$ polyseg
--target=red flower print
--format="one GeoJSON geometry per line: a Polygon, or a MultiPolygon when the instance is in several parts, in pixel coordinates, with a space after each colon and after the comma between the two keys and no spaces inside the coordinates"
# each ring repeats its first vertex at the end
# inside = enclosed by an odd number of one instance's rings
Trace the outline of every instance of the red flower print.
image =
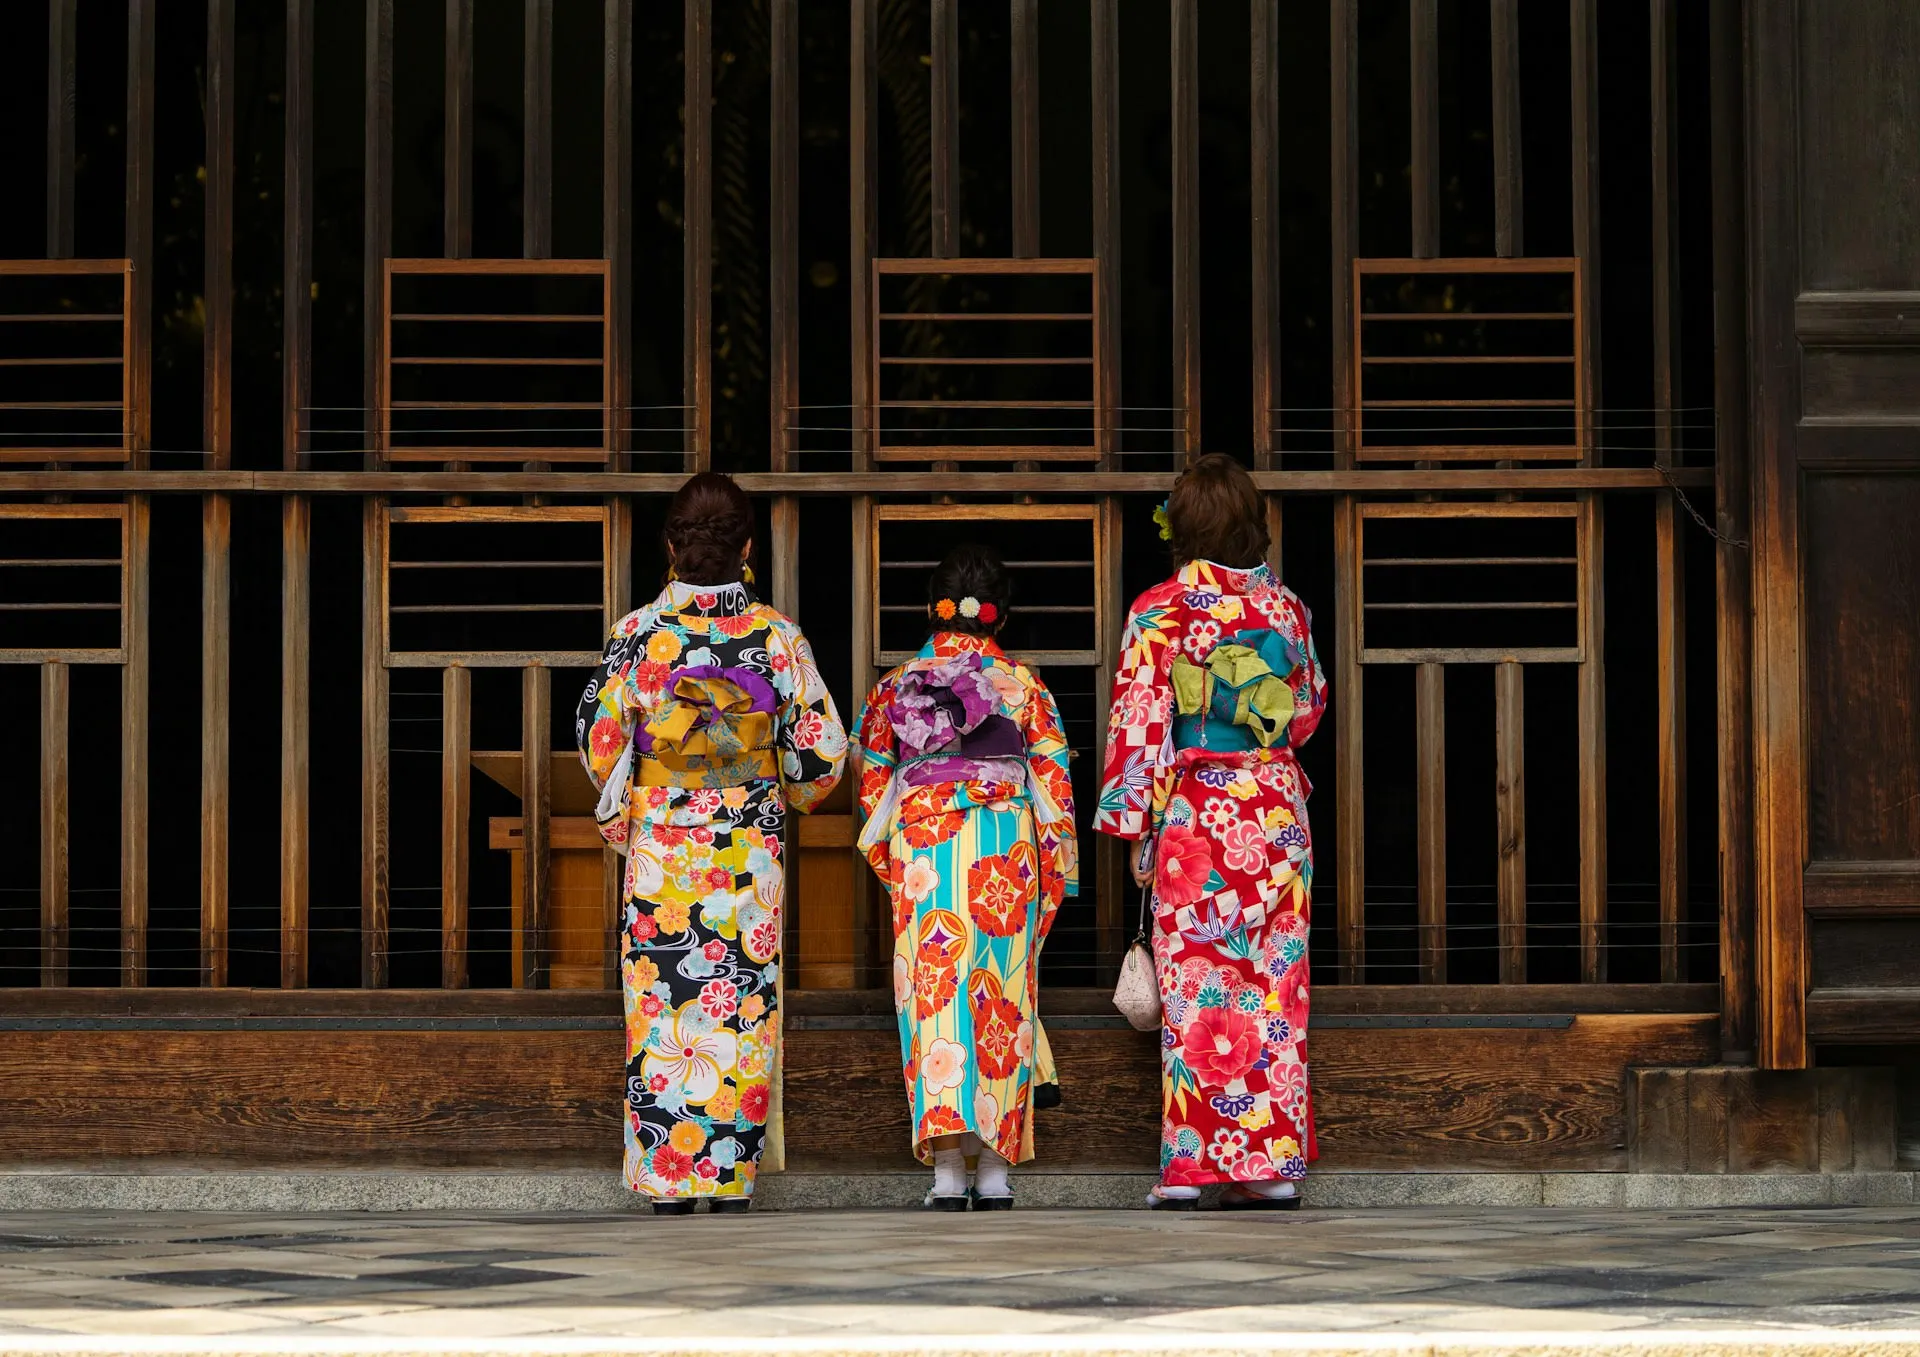
{"type": "Polygon", "coordinates": [[[1182,1057],[1202,1087],[1223,1087],[1246,1076],[1258,1057],[1261,1046],[1261,1027],[1250,1016],[1228,1008],[1205,1008],[1199,1010],[1189,1021],[1183,1034],[1182,1057]]]}
{"type": "Polygon", "coordinates": [[[1213,1176],[1192,1157],[1183,1155],[1174,1157],[1162,1168],[1161,1182],[1169,1186],[1201,1186],[1214,1181],[1213,1176]]]}
{"type": "Polygon", "coordinates": [[[629,682],[641,693],[656,693],[662,691],[671,671],[667,664],[651,661],[640,661],[635,664],[629,677],[629,682]]]}
{"type": "Polygon", "coordinates": [[[702,609],[711,609],[717,605],[718,597],[716,593],[709,591],[703,591],[695,594],[695,601],[697,606],[702,609]]]}
{"type": "Polygon", "coordinates": [[[975,1032],[974,1036],[976,1065],[983,1075],[996,1079],[1013,1075],[1020,1059],[1016,1044],[1022,1018],[1018,1006],[1008,999],[996,997],[977,1005],[974,1010],[975,1032]]]}
{"type": "Polygon", "coordinates": [[[671,848],[680,846],[687,841],[687,830],[683,827],[669,824],[665,825],[656,824],[651,828],[652,837],[661,845],[671,848]]]}
{"type": "Polygon", "coordinates": [[[967,1127],[959,1112],[952,1108],[941,1106],[935,1106],[928,1109],[921,1117],[916,1137],[921,1142],[938,1136],[965,1132],[967,1127]]]}
{"type": "Polygon", "coordinates": [[[655,1094],[664,1093],[670,1085],[670,1079],[663,1073],[657,1073],[649,1077],[648,1084],[649,1090],[655,1094]]]}
{"type": "Polygon", "coordinates": [[[624,734],[619,721],[611,717],[600,717],[593,725],[590,736],[592,751],[596,757],[603,759],[616,758],[625,744],[624,734]]]}
{"type": "Polygon", "coordinates": [[[968,867],[967,884],[969,909],[975,925],[990,936],[1010,936],[1026,927],[1029,901],[1034,894],[1030,866],[1023,877],[1022,864],[1011,855],[991,855],[979,859],[968,867]]]}
{"type": "Polygon", "coordinates": [[[1154,709],[1155,688],[1148,673],[1142,672],[1120,693],[1117,705],[1117,718],[1114,724],[1125,727],[1143,727],[1151,722],[1154,709]]]}
{"type": "Polygon", "coordinates": [[[706,960],[718,962],[725,959],[726,953],[725,943],[716,939],[710,941],[703,946],[702,953],[706,960]]]}
{"type": "Polygon", "coordinates": [[[720,1170],[711,1158],[701,1158],[695,1166],[695,1172],[700,1178],[710,1181],[718,1179],[720,1170]]]}
{"type": "Polygon", "coordinates": [[[951,839],[964,826],[965,818],[964,812],[949,812],[923,817],[902,825],[901,830],[906,843],[911,847],[918,848],[932,847],[951,839]]]}
{"type": "Polygon", "coordinates": [[[687,1178],[693,1173],[693,1163],[691,1157],[668,1144],[662,1144],[654,1150],[651,1160],[652,1171],[659,1177],[670,1182],[677,1182],[687,1178]]]}
{"type": "Polygon", "coordinates": [[[796,749],[804,750],[813,748],[819,743],[825,732],[826,724],[822,715],[817,712],[808,711],[792,723],[790,727],[792,743],[796,749]]]}
{"type": "Polygon", "coordinates": [[[703,985],[699,1000],[702,1010],[713,1018],[724,1019],[733,1015],[738,1009],[738,990],[733,982],[725,980],[712,980],[703,985]]]}
{"type": "Polygon", "coordinates": [[[617,845],[626,842],[629,834],[629,823],[623,819],[611,822],[601,827],[602,836],[608,844],[617,845]]]}
{"type": "MultiPolygon", "coordinates": [[[[665,1002],[656,995],[648,994],[640,1002],[640,1009],[644,1017],[657,1018],[665,1009],[665,1002]]],[[[656,1075],[656,1079],[664,1079],[666,1076],[656,1075]]]]}
{"type": "Polygon", "coordinates": [[[915,997],[915,1014],[920,1018],[932,1017],[953,1000],[958,988],[957,971],[958,959],[967,946],[966,932],[959,918],[949,910],[930,910],[920,923],[913,988],[915,997]]]}
{"type": "Polygon", "coordinates": [[[791,659],[784,653],[777,653],[772,656],[769,663],[774,672],[779,673],[785,672],[791,665],[791,659]]]}
{"type": "Polygon", "coordinates": [[[758,619],[750,615],[742,615],[712,619],[709,627],[712,631],[730,639],[737,639],[747,636],[760,625],[758,619]]]}
{"type": "Polygon", "coordinates": [[[1261,872],[1268,863],[1268,845],[1263,831],[1257,822],[1250,820],[1240,820],[1225,828],[1217,836],[1222,849],[1222,862],[1230,870],[1251,875],[1261,872]]]}
{"type": "Polygon", "coordinates": [[[701,846],[709,846],[714,842],[715,836],[713,829],[706,825],[688,826],[688,835],[691,842],[701,846]]]}
{"type": "Polygon", "coordinates": [[[620,634],[629,636],[638,631],[639,621],[638,613],[629,615],[620,623],[620,634]]]}
{"type": "Polygon", "coordinates": [[[658,927],[651,914],[641,913],[637,917],[629,929],[629,933],[634,937],[636,941],[645,942],[658,934],[658,927]]]}
{"type": "Polygon", "coordinates": [[[726,868],[717,866],[707,869],[705,876],[705,883],[710,891],[730,890],[734,884],[734,874],[726,868]]]}
{"type": "Polygon", "coordinates": [[[1155,894],[1160,901],[1175,907],[1190,905],[1202,897],[1213,870],[1212,849],[1208,841],[1185,826],[1169,825],[1162,832],[1156,852],[1155,894]]]}
{"type": "Polygon", "coordinates": [[[764,1123],[768,1115],[770,1107],[770,1087],[767,1083],[749,1085],[742,1090],[740,1096],[740,1111],[750,1124],[759,1125],[764,1123]]]}

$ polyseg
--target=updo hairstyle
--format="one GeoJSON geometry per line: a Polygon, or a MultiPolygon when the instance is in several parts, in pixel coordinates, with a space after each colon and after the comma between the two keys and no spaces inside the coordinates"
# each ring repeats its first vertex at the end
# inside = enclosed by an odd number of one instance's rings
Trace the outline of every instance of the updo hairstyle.
{"type": "Polygon", "coordinates": [[[990,637],[1004,624],[1013,593],[1011,577],[1000,555],[990,547],[969,542],[951,549],[933,572],[928,585],[929,630],[990,637]],[[970,597],[984,607],[991,604],[992,619],[966,616],[958,608],[963,600],[970,597]],[[950,619],[939,616],[940,601],[949,599],[955,606],[955,614],[950,619]]]}
{"type": "Polygon", "coordinates": [[[670,501],[662,533],[663,544],[671,550],[672,569],[679,579],[693,585],[718,585],[741,581],[743,574],[743,555],[756,529],[752,502],[729,476],[705,471],[687,480],[670,501]]]}
{"type": "Polygon", "coordinates": [[[1248,569],[1264,562],[1270,541],[1262,496],[1241,463],[1226,454],[1212,453],[1195,459],[1175,482],[1166,508],[1171,548],[1177,565],[1201,559],[1234,569],[1248,569]]]}

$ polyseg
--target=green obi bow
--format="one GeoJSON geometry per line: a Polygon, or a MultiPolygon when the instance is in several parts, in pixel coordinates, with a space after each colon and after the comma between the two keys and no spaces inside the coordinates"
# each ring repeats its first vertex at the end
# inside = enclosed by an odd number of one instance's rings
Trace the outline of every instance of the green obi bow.
{"type": "Polygon", "coordinates": [[[1215,646],[1203,664],[1195,664],[1179,653],[1172,658],[1170,677],[1177,716],[1175,732],[1177,746],[1229,750],[1250,748],[1248,738],[1263,748],[1284,742],[1294,711],[1293,692],[1286,678],[1296,667],[1286,641],[1275,632],[1245,631],[1215,646]]]}

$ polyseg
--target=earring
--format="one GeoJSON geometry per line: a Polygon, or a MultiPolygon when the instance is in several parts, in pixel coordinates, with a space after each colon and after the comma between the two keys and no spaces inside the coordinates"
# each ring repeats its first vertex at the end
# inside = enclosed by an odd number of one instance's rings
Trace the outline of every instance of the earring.
{"type": "Polygon", "coordinates": [[[755,575],[751,565],[743,562],[742,571],[742,582],[748,585],[752,585],[755,581],[755,575]]]}

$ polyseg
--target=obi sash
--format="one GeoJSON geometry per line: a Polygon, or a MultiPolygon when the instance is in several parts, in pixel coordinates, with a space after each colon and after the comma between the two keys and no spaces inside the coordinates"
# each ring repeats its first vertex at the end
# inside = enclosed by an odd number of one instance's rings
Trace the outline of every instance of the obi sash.
{"type": "Polygon", "coordinates": [[[1295,706],[1290,678],[1303,661],[1299,651],[1278,633],[1267,628],[1239,632],[1217,643],[1200,665],[1177,653],[1171,661],[1170,678],[1175,705],[1174,744],[1179,750],[1198,749],[1228,753],[1285,744],[1295,706]]]}
{"type": "Polygon", "coordinates": [[[1023,788],[1038,823],[1049,824],[1066,817],[1032,774],[1027,759],[1025,737],[989,671],[990,661],[978,654],[960,654],[928,667],[908,669],[899,679],[887,710],[901,758],[861,832],[857,845],[864,851],[889,838],[902,796],[913,788],[976,781],[1007,782],[1023,788]]]}
{"type": "Polygon", "coordinates": [[[636,756],[635,778],[640,785],[702,788],[731,786],[778,777],[778,757],[774,741],[778,699],[771,685],[759,675],[742,668],[705,665],[682,668],[672,678],[660,702],[636,728],[632,743],[636,756]]]}

